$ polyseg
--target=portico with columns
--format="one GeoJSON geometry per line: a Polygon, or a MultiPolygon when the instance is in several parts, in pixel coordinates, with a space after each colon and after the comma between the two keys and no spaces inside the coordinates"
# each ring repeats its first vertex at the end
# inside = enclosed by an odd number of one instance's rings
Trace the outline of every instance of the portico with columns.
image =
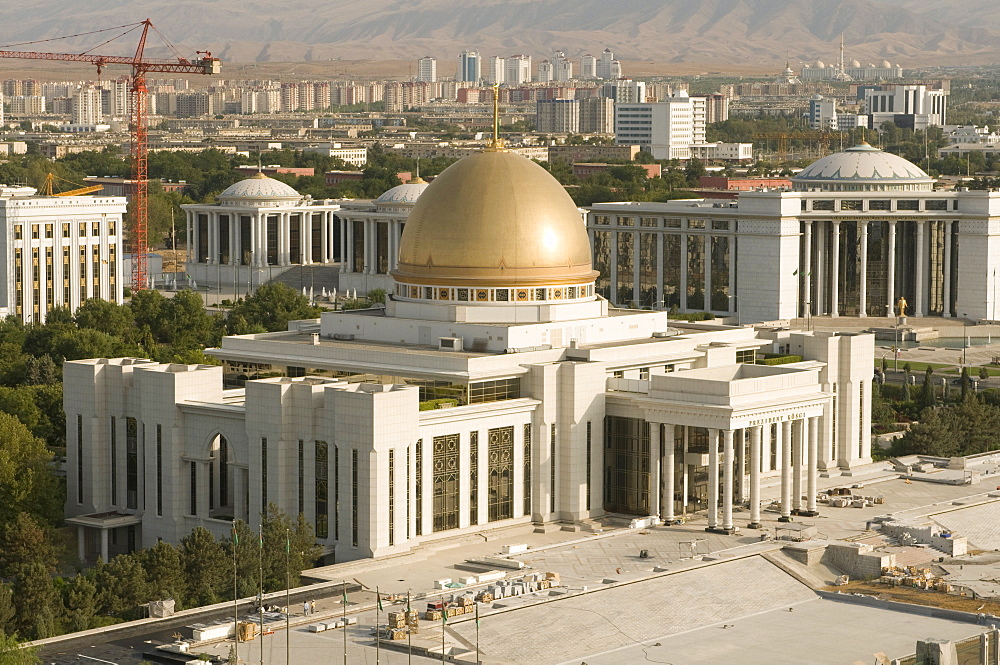
{"type": "Polygon", "coordinates": [[[197,283],[232,288],[239,291],[268,280],[295,266],[331,264],[340,258],[340,237],[339,204],[332,201],[317,201],[300,194],[285,183],[258,174],[231,186],[218,195],[215,204],[189,204],[182,206],[187,216],[187,275],[197,283]]]}
{"type": "MultiPolygon", "coordinates": [[[[668,523],[707,510],[708,530],[731,532],[737,527],[759,528],[762,508],[761,483],[780,484],[780,518],[786,521],[793,515],[815,516],[817,479],[824,468],[839,466],[840,460],[831,459],[830,430],[821,424],[830,417],[833,397],[821,389],[818,366],[802,363],[802,367],[737,365],[692,370],[678,374],[651,377],[647,397],[623,400],[631,403],[623,410],[648,422],[650,442],[650,512],[668,523]],[[734,519],[734,508],[746,505],[749,510],[745,520],[734,519]]],[[[619,396],[608,399],[608,412],[613,415],[619,396]]]]}

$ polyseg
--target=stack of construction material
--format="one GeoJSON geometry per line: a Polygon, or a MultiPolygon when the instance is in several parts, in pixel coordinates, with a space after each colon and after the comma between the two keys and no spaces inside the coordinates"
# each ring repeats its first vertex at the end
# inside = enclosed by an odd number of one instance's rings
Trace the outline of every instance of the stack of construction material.
{"type": "Polygon", "coordinates": [[[483,603],[488,603],[493,602],[494,598],[493,594],[488,591],[483,591],[477,596],[477,601],[483,603]]]}
{"type": "Polygon", "coordinates": [[[400,629],[405,628],[406,624],[405,612],[389,612],[388,614],[387,625],[389,628],[400,629]]]}
{"type": "Polygon", "coordinates": [[[555,572],[546,572],[545,576],[552,586],[560,586],[560,578],[559,573],[555,572]]]}
{"type": "Polygon", "coordinates": [[[445,609],[446,615],[450,618],[465,613],[464,608],[459,606],[452,605],[445,609]]]}
{"type": "Polygon", "coordinates": [[[409,631],[410,632],[415,634],[419,632],[419,621],[418,612],[415,610],[409,610],[405,613],[406,621],[406,626],[409,631]]]}
{"type": "Polygon", "coordinates": [[[385,629],[385,636],[388,640],[395,641],[399,641],[407,639],[407,632],[405,628],[392,628],[390,627],[385,629]]]}
{"type": "Polygon", "coordinates": [[[442,611],[438,610],[427,610],[424,615],[424,619],[428,621],[440,621],[442,617],[442,611]]]}

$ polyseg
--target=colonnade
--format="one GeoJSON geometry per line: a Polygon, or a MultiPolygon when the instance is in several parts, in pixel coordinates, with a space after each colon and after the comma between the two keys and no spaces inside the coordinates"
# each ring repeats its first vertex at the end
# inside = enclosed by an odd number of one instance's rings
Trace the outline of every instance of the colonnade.
{"type": "MultiPolygon", "coordinates": [[[[773,468],[780,471],[780,521],[789,521],[793,514],[812,516],[817,514],[817,487],[819,468],[820,415],[778,422],[773,437],[769,436],[771,423],[742,428],[749,438],[749,465],[744,460],[744,451],[737,452],[734,445],[739,429],[708,429],[708,530],[734,530],[733,505],[744,498],[743,473],[737,473],[737,461],[742,466],[749,466],[748,496],[750,508],[749,527],[758,528],[761,522],[761,476],[771,469],[770,458],[777,460],[773,468]],[[803,475],[805,479],[805,501],[803,501],[803,475]]],[[[662,457],[651,464],[652,512],[668,523],[677,519],[674,497],[679,493],[685,498],[688,494],[688,476],[685,459],[683,473],[677,478],[674,425],[653,423],[658,439],[653,449],[662,451],[662,457]]]]}
{"type": "Polygon", "coordinates": [[[340,273],[387,274],[396,268],[398,263],[399,245],[405,220],[391,219],[376,219],[368,217],[360,219],[342,218],[340,222],[341,262],[340,273]],[[378,225],[387,225],[387,249],[385,269],[379,269],[378,225]],[[363,226],[361,265],[359,265],[354,253],[355,239],[355,222],[362,222],[363,226]]]}
{"type": "MultiPolygon", "coordinates": [[[[897,314],[895,307],[899,295],[906,297],[909,303],[908,314],[921,318],[928,314],[930,255],[929,224],[944,224],[944,239],[942,271],[943,317],[951,317],[952,245],[953,221],[921,220],[887,220],[887,240],[885,280],[887,311],[878,314],[888,316],[897,314]],[[897,267],[896,262],[897,244],[897,225],[902,222],[915,227],[914,293],[901,294],[896,292],[897,267]]],[[[867,316],[868,298],[868,274],[869,220],[839,220],[805,220],[802,236],[803,260],[801,273],[803,300],[814,314],[828,314],[833,317],[840,316],[840,289],[844,273],[840,251],[842,230],[847,225],[856,224],[858,252],[860,259],[858,278],[858,310],[861,317],[867,316]],[[824,311],[823,304],[829,296],[830,312],[824,311]],[[828,255],[831,259],[828,267],[822,258],[828,255]]]]}
{"type": "Polygon", "coordinates": [[[333,255],[332,247],[334,211],[329,210],[317,210],[299,209],[289,210],[275,209],[231,210],[213,208],[209,210],[188,210],[187,235],[189,251],[188,261],[194,263],[205,254],[207,258],[203,263],[210,265],[244,265],[244,258],[253,267],[279,266],[320,263],[331,263],[333,255]],[[268,262],[269,249],[267,227],[269,219],[277,216],[277,234],[276,261],[268,262]],[[299,233],[299,252],[298,261],[292,261],[291,254],[292,227],[297,224],[299,233]],[[226,235],[229,257],[223,257],[222,249],[221,217],[228,217],[228,231],[226,235]],[[250,222],[250,247],[242,247],[242,230],[243,220],[248,218],[250,222]],[[201,234],[197,225],[202,223],[207,223],[207,247],[201,247],[201,234]],[[317,228],[320,235],[319,241],[320,256],[313,256],[313,238],[317,228]]]}

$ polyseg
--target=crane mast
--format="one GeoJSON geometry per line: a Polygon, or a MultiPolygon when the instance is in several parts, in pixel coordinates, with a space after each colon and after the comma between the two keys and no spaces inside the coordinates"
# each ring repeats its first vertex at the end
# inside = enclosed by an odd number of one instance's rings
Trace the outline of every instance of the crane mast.
{"type": "Polygon", "coordinates": [[[130,124],[132,172],[132,216],[130,232],[130,247],[132,251],[132,268],[131,283],[133,291],[147,288],[149,283],[148,264],[148,104],[146,75],[151,72],[164,73],[219,74],[221,67],[221,60],[212,57],[210,52],[198,51],[202,58],[190,59],[179,57],[175,60],[147,59],[143,56],[149,29],[153,28],[151,20],[147,19],[137,25],[142,25],[142,32],[134,56],[112,56],[83,53],[55,53],[24,51],[0,50],[0,58],[10,58],[83,62],[95,65],[99,73],[109,64],[129,65],[131,69],[130,84],[131,115],[130,124]]]}

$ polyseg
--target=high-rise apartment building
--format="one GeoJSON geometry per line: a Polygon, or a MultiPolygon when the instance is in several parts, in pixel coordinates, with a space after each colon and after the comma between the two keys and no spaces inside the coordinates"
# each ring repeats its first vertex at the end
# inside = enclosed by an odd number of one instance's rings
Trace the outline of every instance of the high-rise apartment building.
{"type": "MultiPolygon", "coordinates": [[[[417,73],[416,80],[423,82],[437,82],[437,60],[430,56],[426,56],[417,60],[417,73]]],[[[460,55],[459,73],[462,73],[462,59],[460,55]]]]}
{"type": "Polygon", "coordinates": [[[579,78],[584,79],[590,79],[597,78],[597,59],[591,54],[586,54],[581,57],[581,65],[579,78]]]}
{"type": "Polygon", "coordinates": [[[495,84],[503,84],[505,81],[505,71],[506,59],[499,56],[491,56],[488,61],[486,70],[484,74],[485,83],[492,85],[495,84]]]}
{"type": "Polygon", "coordinates": [[[551,99],[547,100],[537,100],[536,105],[536,130],[540,132],[553,133],[576,133],[580,131],[580,100],[570,99],[551,99]]]}
{"type": "Polygon", "coordinates": [[[610,49],[605,49],[600,58],[596,63],[596,74],[597,78],[608,79],[614,79],[621,78],[622,74],[621,63],[615,59],[613,54],[610,49]]]}
{"type": "Polygon", "coordinates": [[[613,100],[605,97],[591,97],[578,100],[580,105],[579,131],[583,133],[597,133],[610,134],[614,133],[614,112],[615,104],[613,100]]]}
{"type": "Polygon", "coordinates": [[[539,82],[550,82],[554,80],[554,64],[548,60],[544,60],[539,63],[537,71],[537,76],[536,80],[539,82]]]}
{"type": "Polygon", "coordinates": [[[72,123],[80,125],[99,125],[103,119],[101,90],[85,83],[73,96],[72,115],[72,123]]]}
{"type": "Polygon", "coordinates": [[[508,85],[520,85],[531,81],[531,56],[527,55],[513,55],[506,59],[505,66],[505,83],[508,85]]]}
{"type": "Polygon", "coordinates": [[[456,81],[477,83],[481,78],[481,73],[482,61],[479,51],[464,51],[458,58],[458,67],[456,75],[456,81]]]}
{"type": "Polygon", "coordinates": [[[647,98],[646,87],[646,82],[622,78],[603,84],[601,90],[601,95],[612,99],[617,103],[645,103],[647,98]]]}

